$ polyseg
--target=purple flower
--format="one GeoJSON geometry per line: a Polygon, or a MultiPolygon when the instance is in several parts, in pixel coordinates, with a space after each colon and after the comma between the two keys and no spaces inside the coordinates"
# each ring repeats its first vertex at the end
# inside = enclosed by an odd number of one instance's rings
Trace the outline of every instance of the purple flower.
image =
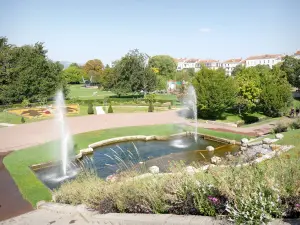
{"type": "Polygon", "coordinates": [[[300,208],[300,204],[295,204],[295,207],[300,208]]]}
{"type": "Polygon", "coordinates": [[[208,196],[209,201],[210,201],[214,204],[218,204],[219,203],[219,199],[215,197],[211,196],[208,196]]]}

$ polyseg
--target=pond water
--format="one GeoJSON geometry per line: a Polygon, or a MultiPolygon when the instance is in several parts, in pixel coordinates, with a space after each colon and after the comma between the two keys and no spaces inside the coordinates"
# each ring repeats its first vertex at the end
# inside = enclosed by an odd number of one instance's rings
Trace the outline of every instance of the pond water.
{"type": "MultiPolygon", "coordinates": [[[[92,161],[98,176],[105,179],[108,176],[137,165],[141,162],[145,162],[147,168],[154,165],[159,167],[161,172],[167,172],[172,161],[183,161],[187,164],[209,162],[211,157],[215,156],[224,157],[227,152],[231,152],[231,153],[239,151],[238,145],[228,145],[221,143],[200,138],[199,137],[197,143],[195,143],[194,137],[181,137],[175,139],[164,141],[144,141],[124,142],[105,146],[94,149],[94,153],[90,157],[91,160],[84,160],[87,161],[92,161]],[[215,147],[215,152],[209,152],[205,150],[207,146],[211,146],[215,147]]],[[[35,172],[40,180],[47,186],[52,189],[60,186],[62,182],[75,178],[79,170],[74,168],[70,169],[66,177],[61,176],[61,170],[59,166],[47,168],[36,171],[35,172]]]]}

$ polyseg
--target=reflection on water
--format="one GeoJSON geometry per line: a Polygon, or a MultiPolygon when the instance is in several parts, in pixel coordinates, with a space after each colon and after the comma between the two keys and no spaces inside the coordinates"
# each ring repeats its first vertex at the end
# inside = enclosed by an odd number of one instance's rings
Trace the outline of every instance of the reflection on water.
{"type": "MultiPolygon", "coordinates": [[[[94,153],[90,156],[94,162],[96,171],[99,177],[104,178],[117,172],[118,171],[127,169],[137,165],[144,161],[147,167],[155,165],[159,167],[162,172],[167,171],[170,162],[183,160],[186,164],[190,164],[194,162],[201,163],[209,162],[211,157],[214,156],[224,157],[227,152],[231,152],[232,153],[238,151],[238,146],[232,145],[226,145],[214,141],[199,139],[196,144],[193,137],[179,137],[175,139],[164,141],[149,141],[147,142],[143,141],[125,142],[105,146],[94,149],[94,153]],[[213,146],[216,151],[210,152],[205,150],[207,146],[213,146]]],[[[59,169],[57,168],[52,168],[50,169],[44,169],[36,172],[39,178],[50,188],[58,187],[61,184],[60,179],[51,179],[59,169]]]]}

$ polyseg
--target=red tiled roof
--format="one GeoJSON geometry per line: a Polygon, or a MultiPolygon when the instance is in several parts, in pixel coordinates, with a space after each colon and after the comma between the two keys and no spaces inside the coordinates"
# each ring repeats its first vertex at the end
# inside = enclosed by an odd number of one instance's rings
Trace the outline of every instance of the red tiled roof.
{"type": "Polygon", "coordinates": [[[244,60],[239,63],[243,64],[246,64],[246,60],[244,60]]]}
{"type": "Polygon", "coordinates": [[[198,59],[192,59],[194,58],[186,60],[187,63],[194,63],[198,61],[198,59]]]}
{"type": "Polygon", "coordinates": [[[264,54],[266,55],[252,56],[247,58],[246,60],[252,60],[263,59],[278,58],[283,56],[280,54],[264,54]]]}
{"type": "Polygon", "coordinates": [[[242,58],[238,59],[230,59],[223,62],[224,63],[240,63],[242,60],[242,58]]]}
{"type": "Polygon", "coordinates": [[[177,63],[178,62],[184,62],[188,59],[184,58],[178,58],[180,59],[175,59],[177,63]]]}
{"type": "Polygon", "coordinates": [[[300,55],[300,50],[298,51],[293,55],[300,55]]]}
{"type": "Polygon", "coordinates": [[[220,62],[217,60],[208,59],[206,60],[200,60],[197,62],[203,63],[207,63],[220,62]]]}

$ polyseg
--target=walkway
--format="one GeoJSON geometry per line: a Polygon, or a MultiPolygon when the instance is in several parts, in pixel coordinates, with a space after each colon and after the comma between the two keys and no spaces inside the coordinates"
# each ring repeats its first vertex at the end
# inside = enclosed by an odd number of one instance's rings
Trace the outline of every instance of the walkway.
{"type": "MultiPolygon", "coordinates": [[[[172,111],[149,113],[131,113],[113,114],[95,115],[79,117],[70,117],[66,119],[72,134],[77,134],[97,130],[131,126],[140,126],[164,124],[181,123],[193,124],[178,116],[176,111],[172,110],[172,111]]],[[[5,152],[17,150],[47,142],[58,138],[58,133],[54,120],[47,120],[43,121],[9,127],[0,128],[0,152],[5,152]]],[[[238,128],[220,124],[202,123],[197,124],[199,127],[230,132],[246,134],[254,136],[258,134],[263,134],[269,132],[275,125],[279,121],[275,121],[255,126],[245,127],[238,128]]]]}
{"type": "MultiPolygon", "coordinates": [[[[14,218],[6,221],[0,222],[0,225],[52,225],[61,225],[74,224],[83,225],[87,224],[110,225],[116,224],[129,225],[226,225],[233,224],[225,220],[218,220],[212,217],[202,216],[193,216],[191,215],[185,216],[166,214],[120,214],[114,213],[104,214],[100,214],[88,211],[82,206],[74,206],[46,203],[37,210],[14,218]]],[[[287,221],[279,220],[272,221],[269,225],[276,225],[299,224],[300,220],[297,219],[287,221]]]]}

